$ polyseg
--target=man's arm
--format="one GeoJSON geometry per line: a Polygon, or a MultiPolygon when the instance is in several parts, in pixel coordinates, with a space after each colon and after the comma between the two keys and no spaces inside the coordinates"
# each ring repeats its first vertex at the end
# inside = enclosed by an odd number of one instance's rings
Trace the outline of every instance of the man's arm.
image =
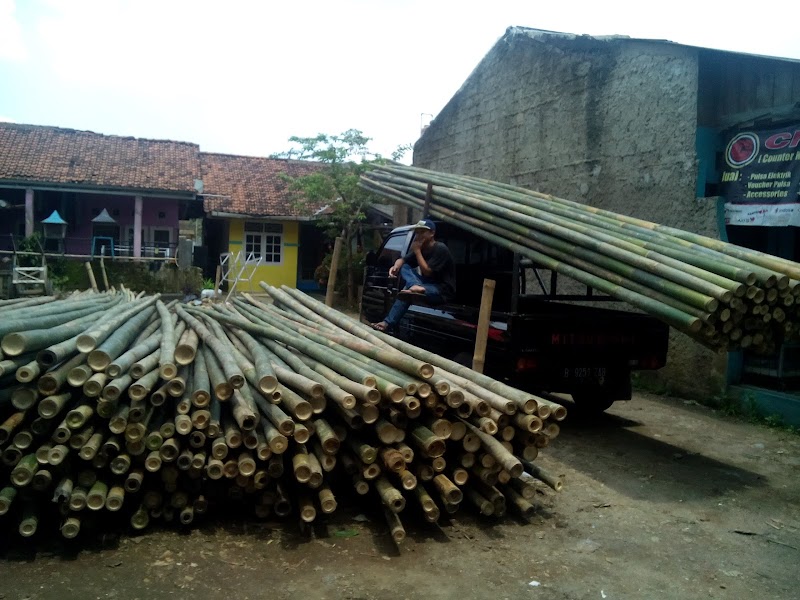
{"type": "Polygon", "coordinates": [[[427,277],[431,277],[434,273],[434,271],[429,264],[425,258],[422,253],[421,247],[422,247],[421,243],[414,241],[411,245],[410,250],[414,253],[414,257],[415,256],[422,275],[427,277]]]}
{"type": "Polygon", "coordinates": [[[423,275],[427,277],[432,277],[443,272],[449,262],[452,262],[452,257],[446,245],[438,241],[426,260],[420,252],[418,259],[423,275]]]}
{"type": "Polygon", "coordinates": [[[415,251],[415,247],[419,246],[418,242],[414,241],[411,245],[407,254],[397,259],[393,266],[390,268],[389,273],[390,277],[394,277],[398,276],[400,270],[403,265],[406,264],[413,268],[418,266],[418,256],[422,256],[418,249],[415,251]]]}
{"type": "Polygon", "coordinates": [[[405,262],[403,257],[396,259],[394,264],[389,270],[389,277],[397,277],[400,269],[405,262]]]}

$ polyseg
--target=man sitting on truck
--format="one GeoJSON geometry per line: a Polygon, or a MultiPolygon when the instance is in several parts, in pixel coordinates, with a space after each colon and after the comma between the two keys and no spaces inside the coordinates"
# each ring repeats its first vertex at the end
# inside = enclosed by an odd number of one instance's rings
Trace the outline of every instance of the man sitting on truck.
{"type": "Polygon", "coordinates": [[[435,240],[436,224],[430,219],[422,219],[414,227],[415,236],[407,255],[398,259],[389,270],[389,277],[397,277],[399,273],[405,283],[403,287],[385,319],[371,326],[380,331],[389,331],[394,330],[411,305],[411,300],[424,299],[425,304],[432,305],[441,304],[453,298],[456,290],[455,264],[450,251],[444,243],[435,240]]]}

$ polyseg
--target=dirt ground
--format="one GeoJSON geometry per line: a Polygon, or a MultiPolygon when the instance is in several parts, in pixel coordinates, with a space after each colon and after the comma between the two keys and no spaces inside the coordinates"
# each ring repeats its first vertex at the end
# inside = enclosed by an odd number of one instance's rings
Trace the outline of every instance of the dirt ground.
{"type": "Polygon", "coordinates": [[[13,545],[0,563],[0,599],[194,598],[446,599],[513,599],[800,598],[800,436],[730,419],[691,402],[639,393],[632,402],[616,404],[606,416],[590,424],[565,424],[560,436],[540,456],[538,463],[564,477],[564,492],[542,494],[539,514],[529,524],[510,518],[495,522],[460,513],[437,529],[422,523],[407,523],[408,535],[398,553],[378,516],[345,511],[305,535],[293,525],[239,521],[198,527],[188,533],[156,530],[137,537],[110,537],[106,544],[77,552],[62,547],[37,555],[13,545]]]}

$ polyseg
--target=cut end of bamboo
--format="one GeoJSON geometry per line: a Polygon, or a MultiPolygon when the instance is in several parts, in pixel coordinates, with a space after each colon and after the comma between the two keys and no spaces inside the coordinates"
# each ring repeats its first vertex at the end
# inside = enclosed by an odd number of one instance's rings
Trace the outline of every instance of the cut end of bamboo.
{"type": "Polygon", "coordinates": [[[80,335],[77,339],[77,348],[79,352],[87,354],[95,349],[97,345],[97,343],[94,337],[90,335],[80,335]]]}
{"type": "Polygon", "coordinates": [[[424,379],[430,379],[433,375],[435,371],[434,367],[430,364],[424,363],[418,367],[418,375],[424,379]]]}
{"type": "Polygon", "coordinates": [[[9,356],[17,356],[22,354],[25,349],[25,342],[23,334],[19,333],[8,333],[2,338],[2,342],[0,343],[0,347],[5,354],[9,356]]]}
{"type": "Polygon", "coordinates": [[[381,397],[380,393],[377,389],[373,388],[368,388],[364,393],[364,397],[366,402],[372,404],[376,404],[380,401],[381,397]]]}
{"type": "Polygon", "coordinates": [[[37,385],[38,389],[42,394],[47,395],[52,395],[57,391],[58,385],[54,378],[47,374],[40,377],[37,385]]]}
{"type": "Polygon", "coordinates": [[[552,413],[552,417],[557,421],[562,421],[566,418],[567,414],[567,410],[564,406],[559,406],[554,409],[552,413]]]}
{"type": "Polygon", "coordinates": [[[353,409],[356,407],[357,401],[354,396],[350,394],[346,394],[341,396],[340,401],[342,406],[347,409],[353,409]]]}
{"type": "Polygon", "coordinates": [[[224,382],[218,384],[214,386],[214,391],[218,400],[222,401],[226,401],[230,399],[233,394],[233,388],[229,382],[224,382]]]}
{"type": "Polygon", "coordinates": [[[18,368],[15,375],[18,382],[23,383],[28,383],[34,380],[39,373],[39,370],[26,365],[18,368]]]}
{"type": "Polygon", "coordinates": [[[458,390],[450,390],[446,395],[446,403],[452,408],[457,408],[464,404],[465,400],[465,397],[462,391],[458,390]]]}
{"type": "Polygon", "coordinates": [[[205,390],[196,390],[192,393],[191,400],[193,405],[198,408],[204,408],[208,406],[210,402],[211,398],[210,394],[205,390]]]}
{"type": "Polygon", "coordinates": [[[174,358],[176,363],[181,366],[185,366],[191,364],[195,360],[196,352],[193,347],[186,345],[180,345],[175,348],[174,358]]]}
{"type": "MultiPolygon", "coordinates": [[[[515,406],[524,413],[528,415],[536,413],[540,405],[535,398],[523,398],[516,401],[515,406]]],[[[506,411],[506,414],[510,415],[515,413],[506,411]]]]}
{"type": "Polygon", "coordinates": [[[176,365],[171,363],[166,363],[159,366],[159,375],[162,379],[167,380],[171,380],[175,378],[178,373],[178,369],[176,365]]]}
{"type": "Polygon", "coordinates": [[[104,351],[98,350],[94,350],[87,356],[87,363],[94,372],[101,372],[105,370],[111,362],[111,357],[104,351]]]}
{"type": "Polygon", "coordinates": [[[40,351],[37,355],[37,361],[44,367],[48,367],[53,366],[56,362],[58,358],[56,354],[52,350],[47,349],[40,351]]]}
{"type": "Polygon", "coordinates": [[[140,384],[134,384],[129,387],[128,393],[131,400],[139,402],[144,400],[147,396],[149,391],[147,388],[140,384]]]}
{"type": "Polygon", "coordinates": [[[29,518],[21,521],[19,528],[19,532],[22,537],[32,537],[35,533],[37,529],[38,525],[38,520],[35,518],[29,518]]]}
{"type": "Polygon", "coordinates": [[[277,388],[278,382],[277,378],[273,375],[267,375],[260,378],[258,384],[259,388],[263,394],[268,395],[273,393],[277,388]]]}

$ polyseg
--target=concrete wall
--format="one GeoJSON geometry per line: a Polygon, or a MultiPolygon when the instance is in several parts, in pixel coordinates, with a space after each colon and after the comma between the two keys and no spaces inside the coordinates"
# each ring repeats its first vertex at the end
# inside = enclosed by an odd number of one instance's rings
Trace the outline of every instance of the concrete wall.
{"type": "MultiPolygon", "coordinates": [[[[511,28],[492,49],[415,145],[414,164],[421,167],[488,178],[521,186],[625,214],[717,237],[716,201],[696,199],[697,164],[695,151],[698,77],[697,50],[670,44],[532,34],[511,28]]],[[[674,331],[667,367],[659,373],[662,384],[687,395],[708,395],[720,391],[724,381],[725,357],[708,351],[680,333],[674,331]]]]}

